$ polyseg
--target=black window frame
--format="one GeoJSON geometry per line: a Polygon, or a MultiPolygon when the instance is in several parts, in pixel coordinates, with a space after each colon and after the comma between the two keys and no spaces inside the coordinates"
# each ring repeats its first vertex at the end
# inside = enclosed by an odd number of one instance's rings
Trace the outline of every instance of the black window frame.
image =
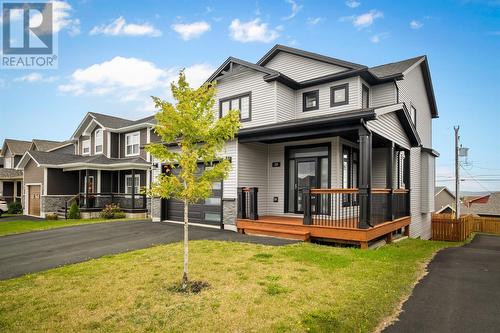
{"type": "MultiPolygon", "coordinates": [[[[351,146],[343,144],[341,152],[342,170],[341,169],[342,177],[342,188],[359,188],[359,149],[351,146]],[[347,150],[347,166],[348,170],[347,175],[347,187],[344,186],[344,155],[347,150]],[[357,173],[356,178],[356,184],[353,183],[353,176],[354,164],[356,165],[356,169],[357,173]],[[353,157],[356,156],[356,158],[353,157]]],[[[359,203],[356,195],[344,194],[342,197],[342,204],[344,207],[349,206],[357,206],[359,203]]]]}
{"type": "Polygon", "coordinates": [[[303,93],[303,112],[313,111],[314,110],[318,110],[319,108],[319,90],[311,90],[313,91],[308,91],[303,93]],[[314,96],[316,99],[316,106],[312,107],[306,107],[306,98],[309,96],[314,96]]]}
{"type": "Polygon", "coordinates": [[[363,84],[362,85],[362,93],[361,97],[362,104],[362,108],[369,108],[370,106],[370,89],[367,85],[363,84]],[[365,106],[363,106],[364,99],[363,98],[363,93],[366,92],[367,98],[367,105],[365,106]]]}
{"type": "Polygon", "coordinates": [[[251,92],[247,92],[219,99],[219,118],[222,118],[222,103],[229,101],[230,105],[230,106],[229,110],[233,110],[231,101],[235,99],[238,99],[238,109],[240,112],[240,121],[243,122],[247,122],[252,120],[252,92],[250,91],[251,92]],[[241,107],[241,99],[245,97],[249,97],[249,109],[248,118],[242,118],[241,107]]]}
{"type": "Polygon", "coordinates": [[[345,83],[345,84],[338,85],[330,87],[330,107],[335,107],[349,104],[349,83],[345,83]],[[341,90],[344,89],[345,91],[345,100],[341,102],[335,102],[335,91],[340,90],[341,90]]]}

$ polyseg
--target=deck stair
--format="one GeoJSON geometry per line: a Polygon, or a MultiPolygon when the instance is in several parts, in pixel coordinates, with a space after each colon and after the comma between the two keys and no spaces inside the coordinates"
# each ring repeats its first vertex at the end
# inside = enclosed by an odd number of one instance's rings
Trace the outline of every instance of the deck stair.
{"type": "Polygon", "coordinates": [[[241,221],[238,225],[239,231],[250,235],[258,235],[305,241],[310,241],[310,231],[297,228],[297,224],[302,221],[299,219],[292,219],[291,222],[277,218],[270,220],[265,217],[261,220],[256,221],[248,220],[241,221]]]}

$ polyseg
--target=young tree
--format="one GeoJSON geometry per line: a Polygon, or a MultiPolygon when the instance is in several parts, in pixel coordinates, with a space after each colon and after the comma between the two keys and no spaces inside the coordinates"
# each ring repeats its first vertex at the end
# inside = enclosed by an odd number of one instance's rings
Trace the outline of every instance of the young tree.
{"type": "Polygon", "coordinates": [[[173,169],[177,168],[178,172],[163,173],[151,184],[150,195],[167,199],[174,198],[183,201],[184,205],[184,270],[182,280],[182,289],[186,289],[188,285],[188,224],[189,203],[195,203],[211,196],[213,183],[227,178],[231,165],[228,159],[220,159],[218,155],[222,150],[226,142],[233,139],[240,126],[239,114],[238,110],[231,110],[226,116],[216,119],[213,112],[215,89],[215,84],[206,83],[197,89],[190,88],[186,80],[184,71],[180,71],[178,83],[172,83],[171,88],[176,104],[172,104],[157,97],[152,97],[158,111],[156,115],[157,124],[154,130],[162,138],[162,143],[149,144],[146,149],[149,153],[163,163],[168,165],[173,169]],[[200,163],[210,167],[201,172],[198,167],[200,163]]]}

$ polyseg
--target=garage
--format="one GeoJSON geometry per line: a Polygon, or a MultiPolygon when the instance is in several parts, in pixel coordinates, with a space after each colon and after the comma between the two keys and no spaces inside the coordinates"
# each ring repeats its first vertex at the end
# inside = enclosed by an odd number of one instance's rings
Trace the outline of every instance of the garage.
{"type": "Polygon", "coordinates": [[[28,209],[29,215],[38,216],[40,216],[40,198],[41,186],[39,185],[28,185],[28,209]]]}
{"type": "MultiPolygon", "coordinates": [[[[222,225],[222,182],[214,183],[211,196],[203,201],[193,204],[189,204],[189,222],[214,226],[218,227],[222,225]]],[[[162,200],[162,220],[178,221],[182,222],[184,219],[184,203],[178,200],[172,199],[167,200],[162,200]]],[[[204,166],[200,165],[200,171],[204,166]]],[[[177,170],[173,169],[175,173],[177,170]]]]}

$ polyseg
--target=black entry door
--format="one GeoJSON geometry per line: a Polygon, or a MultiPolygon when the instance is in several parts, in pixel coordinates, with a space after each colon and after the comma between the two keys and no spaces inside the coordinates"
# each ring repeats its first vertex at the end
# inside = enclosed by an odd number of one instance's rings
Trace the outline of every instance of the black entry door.
{"type": "Polygon", "coordinates": [[[303,213],[304,209],[303,204],[303,194],[304,190],[319,187],[318,180],[318,158],[311,158],[309,159],[295,159],[295,182],[296,196],[295,213],[303,213]]]}

